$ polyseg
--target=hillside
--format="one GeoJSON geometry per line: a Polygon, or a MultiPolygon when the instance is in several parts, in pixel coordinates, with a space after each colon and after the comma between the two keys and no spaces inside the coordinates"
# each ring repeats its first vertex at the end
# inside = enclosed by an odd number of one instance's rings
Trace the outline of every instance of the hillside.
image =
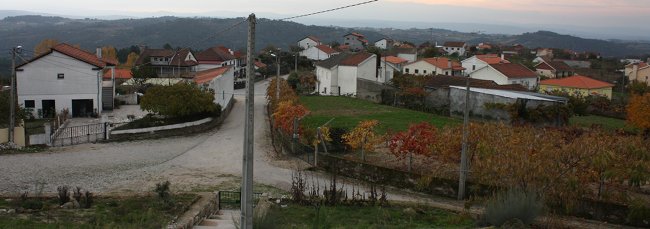
{"type": "MultiPolygon", "coordinates": [[[[70,19],[61,17],[41,16],[15,16],[0,20],[0,49],[6,50],[15,45],[21,45],[30,51],[40,41],[47,38],[53,38],[63,42],[78,44],[83,48],[90,50],[107,44],[119,48],[128,47],[132,45],[147,45],[151,47],[161,47],[168,42],[174,47],[183,47],[190,46],[194,49],[200,49],[219,44],[241,50],[245,49],[246,27],[244,23],[231,31],[213,36],[216,32],[244,19],[242,18],[221,19],[215,18],[184,18],[170,17],[111,20],[83,19],[70,19]]],[[[629,56],[650,54],[650,43],[616,42],[582,38],[543,31],[512,36],[472,33],[464,33],[440,29],[393,29],[353,28],[310,26],[291,22],[263,19],[258,19],[257,49],[272,45],[285,48],[307,35],[315,35],[325,42],[340,41],[343,35],[354,30],[366,35],[369,41],[374,41],[386,36],[419,44],[428,41],[438,41],[463,40],[471,43],[486,42],[510,44],[520,43],[530,48],[541,47],[565,48],[580,51],[595,51],[607,56],[629,56]]]]}

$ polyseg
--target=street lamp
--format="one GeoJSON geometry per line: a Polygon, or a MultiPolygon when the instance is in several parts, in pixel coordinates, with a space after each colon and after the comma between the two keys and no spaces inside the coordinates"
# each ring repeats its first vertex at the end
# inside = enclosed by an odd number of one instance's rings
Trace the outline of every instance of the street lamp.
{"type": "Polygon", "coordinates": [[[279,101],[280,93],[280,67],[279,52],[279,48],[278,50],[278,55],[271,53],[271,57],[272,56],[276,58],[277,69],[276,82],[276,101],[279,101]]]}

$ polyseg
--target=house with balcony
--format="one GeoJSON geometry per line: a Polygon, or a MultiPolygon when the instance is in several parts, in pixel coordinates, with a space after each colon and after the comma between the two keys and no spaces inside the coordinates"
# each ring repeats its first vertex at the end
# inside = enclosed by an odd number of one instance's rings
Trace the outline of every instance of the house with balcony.
{"type": "Polygon", "coordinates": [[[173,50],[169,49],[151,49],[145,48],[140,55],[136,62],[136,66],[143,66],[150,67],[155,70],[159,77],[167,78],[186,77],[190,77],[190,73],[197,71],[198,62],[194,55],[190,50],[186,49],[173,50]]]}

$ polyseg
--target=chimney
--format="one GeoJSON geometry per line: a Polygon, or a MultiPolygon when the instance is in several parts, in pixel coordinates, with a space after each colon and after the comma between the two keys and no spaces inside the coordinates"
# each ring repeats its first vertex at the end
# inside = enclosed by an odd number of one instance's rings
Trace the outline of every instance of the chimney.
{"type": "Polygon", "coordinates": [[[647,58],[646,63],[650,64],[650,57],[648,57],[648,60],[647,58]]]}
{"type": "Polygon", "coordinates": [[[452,61],[448,59],[448,68],[452,68],[452,61]]]}
{"type": "Polygon", "coordinates": [[[102,59],[102,49],[100,48],[96,48],[96,54],[97,58],[102,59]]]}
{"type": "Polygon", "coordinates": [[[501,56],[501,60],[504,61],[505,61],[505,56],[502,52],[501,56]]]}

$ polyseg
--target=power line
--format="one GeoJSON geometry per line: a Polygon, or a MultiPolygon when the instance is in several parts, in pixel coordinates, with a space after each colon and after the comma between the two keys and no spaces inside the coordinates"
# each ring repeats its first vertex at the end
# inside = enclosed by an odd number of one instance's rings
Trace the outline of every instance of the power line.
{"type": "Polygon", "coordinates": [[[301,15],[295,16],[279,19],[281,21],[294,19],[304,17],[320,14],[330,12],[348,8],[354,7],[371,3],[379,1],[380,0],[369,0],[371,1],[367,1],[359,3],[348,5],[331,9],[315,12],[301,15]]]}

